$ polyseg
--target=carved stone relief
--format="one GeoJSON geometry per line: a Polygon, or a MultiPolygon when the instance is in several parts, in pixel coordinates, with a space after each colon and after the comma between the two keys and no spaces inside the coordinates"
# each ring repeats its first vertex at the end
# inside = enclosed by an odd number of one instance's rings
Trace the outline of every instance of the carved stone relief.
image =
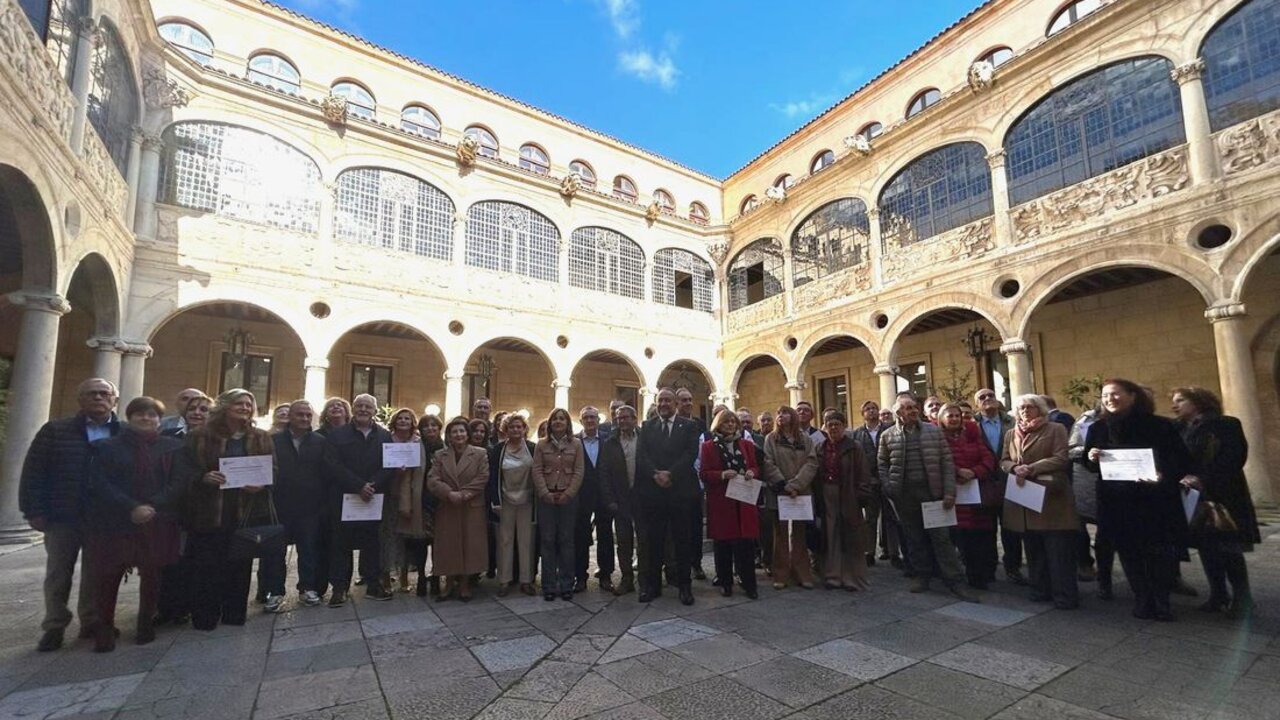
{"type": "Polygon", "coordinates": [[[480,145],[478,140],[474,137],[470,135],[465,135],[459,141],[456,147],[457,160],[460,166],[467,168],[474,166],[477,158],[480,145]]]}
{"type": "Polygon", "coordinates": [[[845,269],[799,286],[793,292],[793,302],[796,308],[806,309],[819,307],[871,289],[873,282],[871,264],[865,261],[860,265],[845,269]]]}
{"type": "Polygon", "coordinates": [[[785,300],[783,295],[779,294],[765,299],[740,309],[730,312],[727,319],[728,328],[729,332],[739,332],[767,324],[782,317],[785,310],[785,300]]]}
{"type": "Polygon", "coordinates": [[[337,95],[329,95],[322,100],[320,104],[323,114],[327,122],[334,125],[342,126],[347,123],[348,113],[348,107],[346,99],[337,95]]]}
{"type": "Polygon", "coordinates": [[[75,102],[67,84],[53,64],[18,3],[6,2],[0,5],[0,60],[15,87],[24,88],[30,100],[41,112],[40,120],[46,123],[64,141],[70,137],[75,102]]]}
{"type": "Polygon", "coordinates": [[[882,268],[886,282],[909,278],[919,274],[921,269],[978,257],[993,249],[995,245],[993,234],[993,219],[988,217],[938,235],[903,245],[895,243],[887,243],[882,260],[882,268]]]}
{"type": "Polygon", "coordinates": [[[1280,113],[1272,113],[1243,123],[1218,133],[1216,141],[1221,158],[1224,174],[1230,175],[1249,170],[1274,161],[1280,154],[1280,113]]]}
{"type": "Polygon", "coordinates": [[[567,199],[572,199],[581,189],[581,177],[576,173],[571,173],[562,178],[559,191],[561,195],[567,199]]]}

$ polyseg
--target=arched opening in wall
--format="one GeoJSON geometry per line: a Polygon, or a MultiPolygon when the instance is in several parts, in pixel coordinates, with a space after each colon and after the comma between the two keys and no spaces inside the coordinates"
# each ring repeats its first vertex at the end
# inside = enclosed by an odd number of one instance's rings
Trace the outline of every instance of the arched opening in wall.
{"type": "Polygon", "coordinates": [[[1248,311],[1245,321],[1249,324],[1253,337],[1251,348],[1258,402],[1263,422],[1264,447],[1253,452],[1264,452],[1266,467],[1270,469],[1272,497],[1280,496],[1280,466],[1280,245],[1260,262],[1246,275],[1242,298],[1248,311]]]}
{"type": "Polygon", "coordinates": [[[379,407],[409,408],[421,416],[429,405],[443,408],[445,400],[444,376],[446,361],[436,345],[427,335],[400,322],[376,321],[363,324],[349,330],[338,339],[328,354],[329,368],[326,378],[326,396],[340,396],[349,400],[359,394],[370,394],[377,398],[379,407]]]}
{"type": "MultiPolygon", "coordinates": [[[[52,416],[72,415],[78,410],[77,387],[83,379],[98,376],[118,383],[120,354],[111,349],[98,354],[85,343],[97,337],[112,348],[119,331],[118,291],[111,269],[101,255],[91,254],[80,261],[73,274],[66,293],[71,309],[60,321],[53,391],[52,416]]],[[[121,397],[119,412],[123,415],[123,406],[133,399],[121,397]]]]}
{"type": "Polygon", "coordinates": [[[975,392],[984,387],[994,389],[1006,407],[1010,406],[1009,367],[1007,358],[1000,353],[1001,334],[985,317],[969,308],[945,307],[928,311],[914,320],[896,343],[894,357],[897,368],[896,387],[899,392],[910,390],[921,397],[936,395],[946,401],[966,401],[972,403],[975,392]]]}
{"type": "Polygon", "coordinates": [[[1032,298],[1043,298],[1027,319],[1022,337],[1032,348],[1032,364],[1038,392],[1054,397],[1061,409],[1075,415],[1095,405],[1098,380],[1112,376],[1124,377],[1153,388],[1158,412],[1167,413],[1171,388],[1181,385],[1196,385],[1219,391],[1215,345],[1211,324],[1204,318],[1206,299],[1188,282],[1163,271],[1138,265],[1117,264],[1058,279],[1049,288],[1039,284],[1027,294],[1032,298]]]}
{"type": "Polygon", "coordinates": [[[499,412],[526,411],[529,417],[530,436],[555,406],[553,383],[556,378],[552,364],[544,352],[527,341],[511,338],[497,338],[484,343],[473,352],[466,363],[462,383],[462,412],[469,417],[473,402],[480,397],[490,398],[492,409],[491,418],[499,412]]]}
{"type": "Polygon", "coordinates": [[[851,424],[856,425],[858,409],[865,400],[879,401],[879,385],[874,370],[874,360],[870,352],[860,340],[848,335],[837,335],[820,340],[810,348],[800,366],[800,374],[806,386],[805,395],[819,413],[827,409],[835,409],[844,413],[851,424]]]}
{"type": "MultiPolygon", "coordinates": [[[[789,404],[789,394],[786,388],[787,378],[783,367],[774,356],[762,354],[748,358],[739,364],[734,376],[735,380],[731,391],[737,394],[736,405],[738,409],[747,408],[758,418],[761,413],[767,411],[771,416],[779,405],[789,404]]],[[[756,430],[761,429],[757,422],[756,430]]]]}
{"type": "Polygon", "coordinates": [[[571,376],[572,386],[570,390],[570,412],[576,421],[581,408],[588,405],[596,407],[600,412],[601,422],[610,422],[608,407],[610,402],[617,399],[636,409],[638,414],[641,410],[643,380],[630,359],[616,351],[600,350],[586,354],[575,366],[571,376]]]}
{"type": "Polygon", "coordinates": [[[171,316],[153,335],[150,341],[153,353],[146,366],[144,393],[169,403],[183,388],[201,388],[212,397],[231,388],[245,388],[254,393],[258,407],[260,427],[270,427],[273,406],[303,398],[306,354],[302,341],[294,329],[272,312],[247,302],[219,301],[186,308],[171,316]]]}
{"type": "Polygon", "coordinates": [[[667,365],[659,375],[656,388],[670,387],[678,391],[684,389],[690,392],[693,401],[691,415],[708,423],[713,404],[710,398],[714,386],[706,372],[696,363],[686,360],[677,360],[667,365]]]}

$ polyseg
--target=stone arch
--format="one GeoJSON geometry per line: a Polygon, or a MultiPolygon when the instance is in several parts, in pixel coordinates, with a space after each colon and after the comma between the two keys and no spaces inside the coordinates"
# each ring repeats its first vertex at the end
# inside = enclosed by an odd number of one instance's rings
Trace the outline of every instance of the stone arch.
{"type": "Polygon", "coordinates": [[[1010,331],[1011,325],[1007,320],[1007,314],[995,303],[994,299],[987,299],[976,293],[963,291],[952,291],[918,301],[903,309],[885,330],[881,356],[883,362],[894,364],[898,359],[897,355],[903,338],[918,322],[934,312],[951,309],[971,311],[979,315],[993,326],[1004,340],[1014,337],[1010,331]]]}
{"type": "Polygon", "coordinates": [[[103,337],[117,337],[121,330],[121,312],[120,289],[113,270],[105,258],[99,253],[89,252],[72,265],[73,270],[66,280],[66,286],[60,289],[60,293],[71,300],[73,306],[86,304],[90,305],[95,321],[94,334],[103,337]],[[71,296],[81,289],[77,281],[83,279],[83,290],[88,292],[79,303],[71,296]]]}
{"type": "Polygon", "coordinates": [[[797,368],[802,369],[814,351],[824,343],[829,340],[844,336],[856,340],[871,353],[873,358],[878,362],[881,354],[879,344],[876,340],[876,335],[868,328],[860,326],[847,319],[841,319],[823,325],[807,333],[803,338],[798,341],[795,355],[798,359],[797,368]]]}
{"type": "Polygon", "coordinates": [[[662,375],[678,363],[684,363],[696,368],[707,382],[709,390],[709,394],[715,394],[718,390],[718,384],[715,377],[709,370],[706,365],[699,361],[686,357],[679,357],[665,363],[661,370],[657,374],[654,382],[660,385],[662,380],[662,375]]]}
{"type": "Polygon", "coordinates": [[[51,194],[43,192],[32,177],[17,167],[0,163],[0,230],[0,247],[13,241],[19,253],[13,254],[7,249],[0,261],[0,268],[17,259],[13,272],[21,272],[18,287],[10,287],[53,291],[58,285],[57,243],[55,239],[55,222],[46,198],[52,198],[51,194]]]}
{"type": "Polygon", "coordinates": [[[579,352],[567,355],[564,364],[571,368],[571,372],[577,369],[577,366],[591,355],[606,352],[619,358],[634,372],[641,384],[641,388],[649,388],[649,380],[643,366],[626,352],[613,348],[601,346],[587,348],[579,352]]]}
{"type": "Polygon", "coordinates": [[[361,311],[343,313],[339,320],[344,324],[329,329],[318,338],[315,344],[323,346],[327,351],[320,357],[329,357],[340,340],[350,333],[363,327],[379,323],[389,323],[402,326],[411,331],[430,344],[435,351],[443,358],[447,358],[444,346],[422,327],[421,318],[413,313],[402,310],[393,306],[380,306],[361,311]]]}
{"type": "Polygon", "coordinates": [[[1255,0],[1239,0],[1230,3],[1230,7],[1220,11],[1216,7],[1225,4],[1221,2],[1214,4],[1200,14],[1185,31],[1182,48],[1184,57],[1191,59],[1200,57],[1205,42],[1211,33],[1232,16],[1255,0]]]}
{"type": "Polygon", "coordinates": [[[885,189],[902,171],[922,157],[932,152],[948,146],[969,143],[980,145],[988,154],[992,151],[990,145],[992,138],[970,132],[966,131],[957,135],[938,138],[928,146],[906,155],[898,156],[875,178],[870,187],[868,194],[871,200],[867,208],[874,208],[879,206],[881,197],[885,189]]]}
{"type": "Polygon", "coordinates": [[[844,200],[861,200],[869,210],[872,206],[860,193],[846,192],[832,194],[824,195],[820,198],[807,200],[801,205],[797,205],[793,208],[794,212],[786,212],[786,224],[785,231],[781,231],[779,237],[785,238],[788,243],[798,228],[816,212],[830,204],[844,200]]]}
{"type": "Polygon", "coordinates": [[[643,392],[649,385],[649,381],[641,366],[626,353],[611,348],[597,347],[581,353],[576,353],[576,357],[572,362],[570,398],[570,411],[576,418],[578,409],[594,401],[600,411],[602,423],[610,421],[606,403],[619,395],[615,388],[603,389],[598,382],[591,383],[582,375],[583,365],[589,362],[609,362],[618,363],[625,367],[633,374],[636,385],[634,389],[634,397],[623,397],[639,412],[643,405],[643,392]]]}
{"type": "Polygon", "coordinates": [[[1280,247],[1280,214],[1277,214],[1260,223],[1247,234],[1234,242],[1222,264],[1221,275],[1227,285],[1228,299],[1238,301],[1243,298],[1245,290],[1257,267],[1270,255],[1280,247]]]}
{"type": "Polygon", "coordinates": [[[202,106],[199,112],[175,117],[161,125],[156,131],[163,137],[168,136],[173,127],[187,123],[201,123],[218,124],[243,128],[269,136],[289,146],[309,158],[319,169],[322,179],[327,181],[337,176],[333,169],[335,160],[323,151],[321,147],[312,141],[304,134],[298,133],[285,124],[274,124],[256,117],[243,114],[233,109],[226,109],[222,107],[202,106]]]}
{"type": "Polygon", "coordinates": [[[158,304],[155,309],[130,318],[130,325],[137,330],[138,336],[145,339],[149,344],[173,320],[188,311],[205,306],[225,304],[237,304],[258,309],[273,316],[287,327],[305,348],[304,333],[299,330],[307,326],[290,306],[275,301],[275,299],[256,294],[253,301],[244,300],[245,295],[238,295],[233,292],[216,292],[184,304],[165,307],[158,304]]]}
{"type": "Polygon", "coordinates": [[[344,172],[357,169],[375,169],[392,171],[431,185],[446,195],[454,205],[456,211],[460,205],[459,198],[465,191],[454,186],[449,175],[441,172],[432,163],[410,162],[406,157],[363,152],[340,155],[321,167],[323,176],[335,180],[344,172]]]}
{"type": "Polygon", "coordinates": [[[778,354],[768,351],[756,351],[744,355],[734,360],[731,365],[727,363],[726,367],[732,367],[733,371],[728,388],[730,392],[736,392],[743,375],[752,361],[762,358],[770,358],[781,368],[786,382],[792,382],[795,378],[795,372],[778,354]]]}
{"type": "Polygon", "coordinates": [[[453,348],[453,352],[445,355],[450,368],[461,369],[471,357],[487,345],[506,340],[516,341],[534,351],[552,371],[553,380],[560,377],[567,378],[571,376],[573,366],[565,364],[563,353],[548,350],[546,339],[534,335],[523,329],[511,326],[501,326],[488,330],[484,339],[470,345],[458,345],[453,348]]]}

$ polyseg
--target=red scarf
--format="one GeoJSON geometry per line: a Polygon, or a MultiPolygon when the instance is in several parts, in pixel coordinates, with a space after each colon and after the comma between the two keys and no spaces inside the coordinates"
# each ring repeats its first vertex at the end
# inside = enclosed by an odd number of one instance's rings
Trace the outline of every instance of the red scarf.
{"type": "Polygon", "coordinates": [[[1043,427],[1048,421],[1047,417],[1043,416],[1038,416],[1029,420],[1018,419],[1016,429],[1016,436],[1020,442],[1024,440],[1027,436],[1043,427]]]}

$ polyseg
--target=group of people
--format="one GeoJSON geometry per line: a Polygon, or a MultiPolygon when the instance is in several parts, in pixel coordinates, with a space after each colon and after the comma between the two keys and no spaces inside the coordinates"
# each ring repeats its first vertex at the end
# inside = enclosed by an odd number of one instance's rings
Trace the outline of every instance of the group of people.
{"type": "Polygon", "coordinates": [[[160,624],[189,622],[198,630],[246,622],[256,560],[258,598],[267,613],[285,609],[287,547],[296,548],[298,603],[345,605],[356,569],[367,599],[388,601],[396,590],[468,602],[482,577],[496,578],[499,597],[515,591],[553,601],[586,591],[593,544],[600,590],[649,602],[673,586],[684,605],[694,604],[692,581],[707,578],[702,566],[704,534],[714,545],[714,582],[721,594],[758,598],[757,569],[776,587],[864,590],[875,549],[912,578],[911,592],[926,592],[935,576],[962,601],[995,580],[998,530],[1007,580],[1030,586],[1031,598],[1068,609],[1079,606],[1078,581],[1097,579],[1101,599],[1111,599],[1111,559],[1117,554],[1134,593],[1136,617],[1172,620],[1169,599],[1188,546],[1197,546],[1211,589],[1203,610],[1240,615],[1251,606],[1244,555],[1260,537],[1242,468],[1247,450],[1239,422],[1223,415],[1217,397],[1201,388],[1179,388],[1173,395],[1174,421],[1156,416],[1151,393],[1124,379],[1105,382],[1098,407],[1075,420],[1038,394],[1015,398],[1011,417],[990,389],[975,394],[977,409],[902,392],[890,410],[866,401],[856,428],[840,410],[823,409],[819,426],[808,401],[759,414],[715,406],[709,426],[695,414],[688,389],[661,388],[646,420],[621,400],[577,412],[556,407],[532,434],[523,413],[493,413],[489,399],[476,399],[470,417],[442,418],[401,408],[379,423],[376,398],[329,399],[318,411],[305,399],[277,406],[271,430],[255,427],[258,407],[251,391],[233,388],[213,398],[193,387],[179,394],[172,417],[154,397],[134,398],[117,418],[115,385],[95,377],[79,385],[77,415],[47,423],[35,436],[23,470],[19,506],[32,528],[44,534],[47,557],[42,652],[60,648],[72,616],[67,604],[78,559],[81,566],[79,629],[100,653],[115,649],[115,613],[121,580],[136,569],[140,582],[136,642],[151,642],[160,624]],[[1151,449],[1157,476],[1124,483],[1099,478],[1104,452],[1126,448],[1151,449]],[[1006,486],[1043,485],[1043,505],[1037,511],[1006,499],[1006,486]],[[232,468],[243,457],[271,478],[239,483],[232,468]],[[926,522],[937,506],[955,516],[953,524],[926,522]],[[348,517],[346,507],[372,504],[382,512],[348,517]],[[1198,492],[1199,507],[1186,515],[1184,497],[1198,492]],[[1085,523],[1098,525],[1093,546],[1085,523]]]}

